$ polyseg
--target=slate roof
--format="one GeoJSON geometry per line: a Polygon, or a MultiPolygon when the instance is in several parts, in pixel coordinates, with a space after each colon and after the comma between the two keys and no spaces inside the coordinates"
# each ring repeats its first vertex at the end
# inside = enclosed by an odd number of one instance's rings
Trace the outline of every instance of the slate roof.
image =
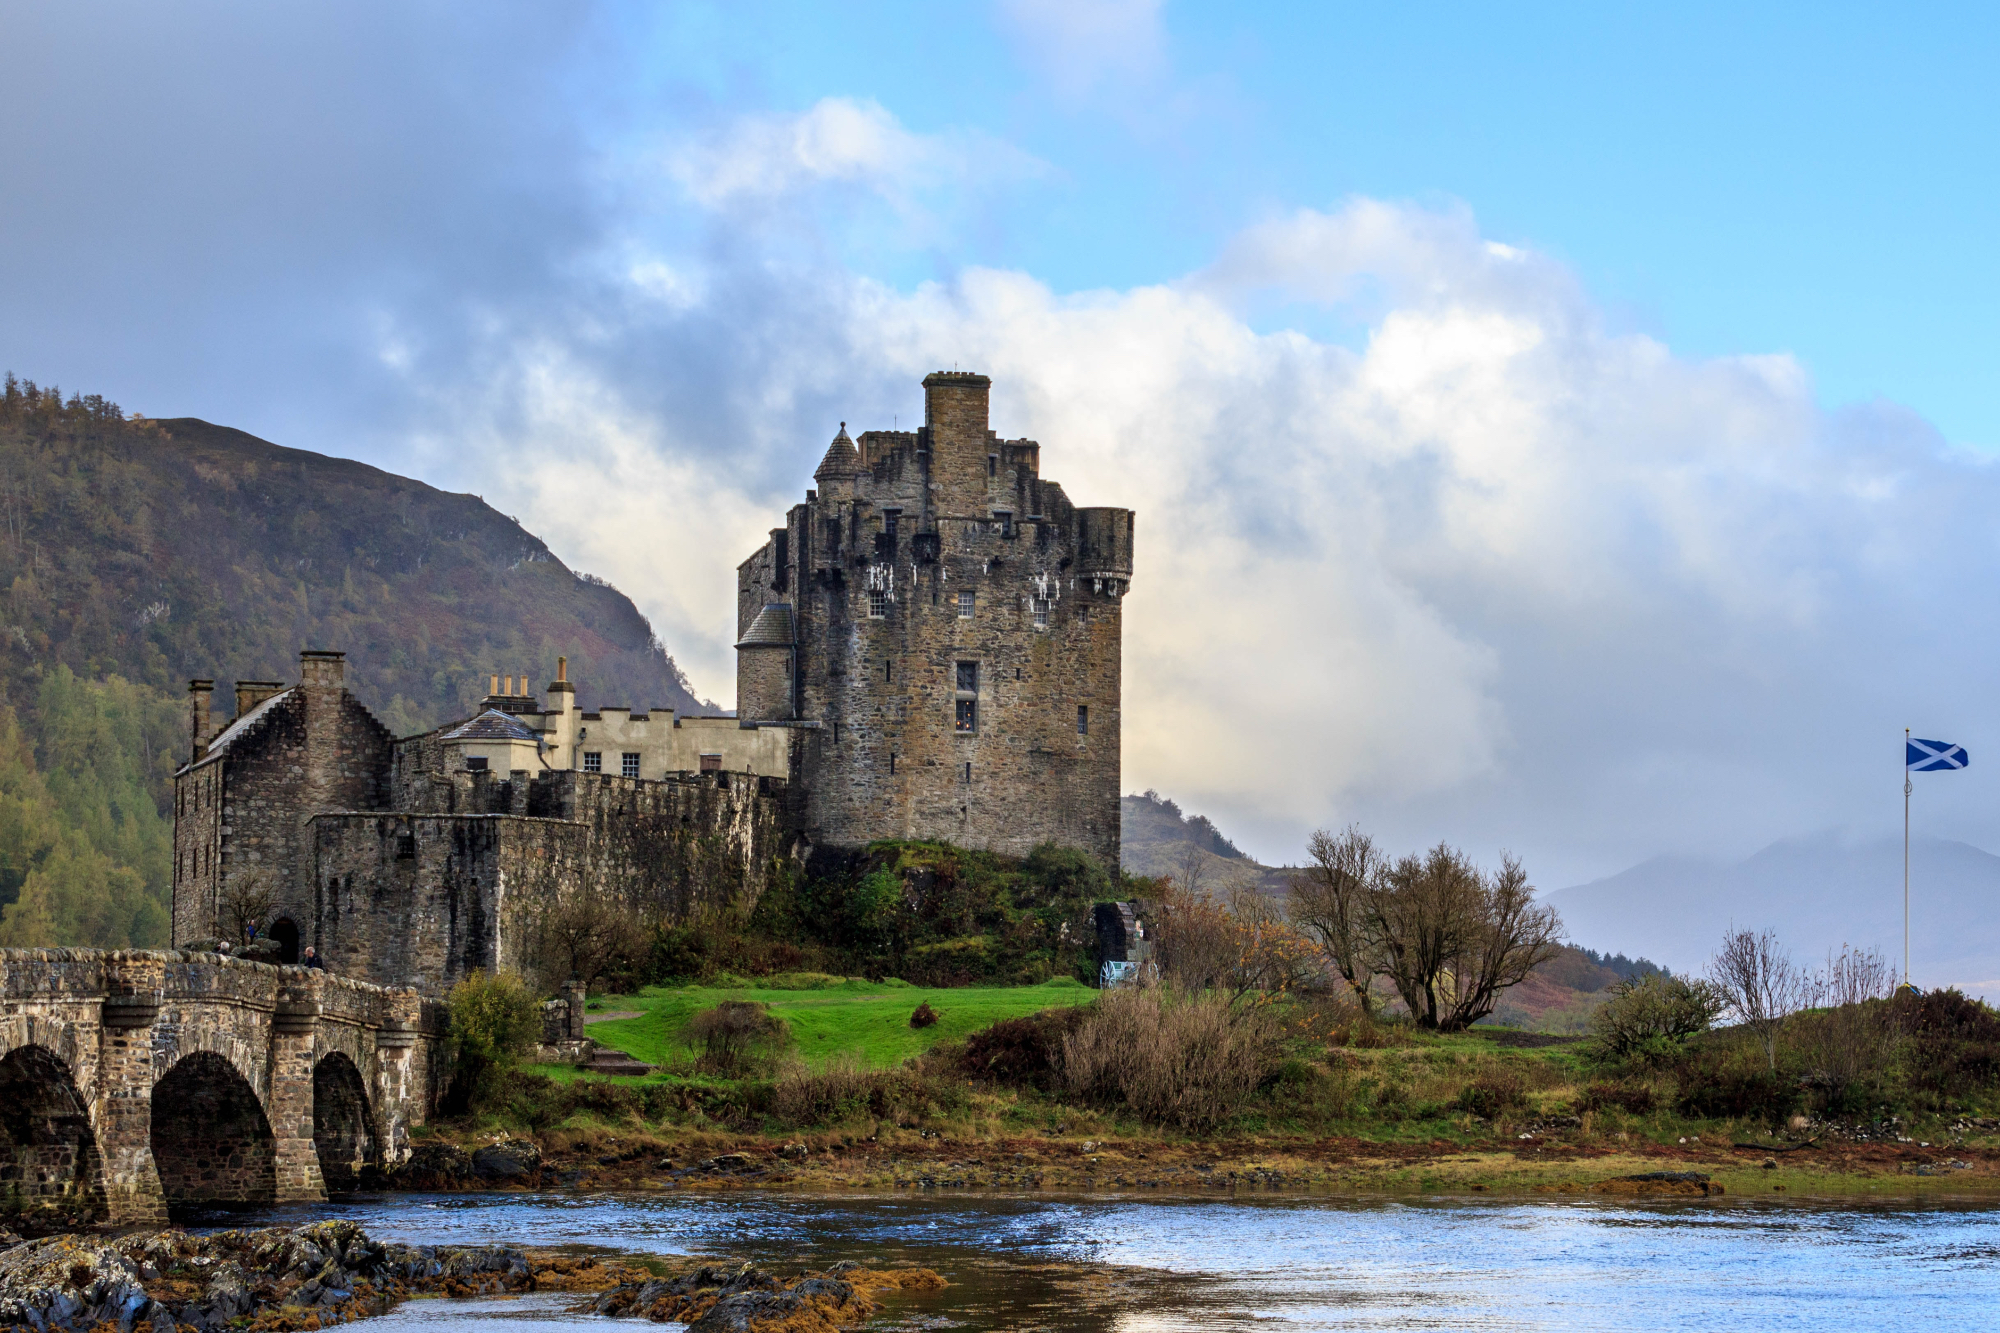
{"type": "Polygon", "coordinates": [[[767,604],[761,609],[738,647],[769,645],[791,646],[794,642],[792,606],[781,603],[767,604]]]}
{"type": "Polygon", "coordinates": [[[499,741],[517,741],[540,742],[539,735],[513,716],[500,710],[490,708],[444,735],[444,740],[499,741]]]}
{"type": "Polygon", "coordinates": [[[830,476],[857,476],[862,470],[859,453],[848,434],[842,421],[839,431],[814,474],[816,482],[830,476]]]}
{"type": "Polygon", "coordinates": [[[283,700],[293,693],[297,687],[293,686],[280,691],[267,698],[234,720],[209,743],[202,762],[220,755],[227,747],[244,735],[283,700]]]}

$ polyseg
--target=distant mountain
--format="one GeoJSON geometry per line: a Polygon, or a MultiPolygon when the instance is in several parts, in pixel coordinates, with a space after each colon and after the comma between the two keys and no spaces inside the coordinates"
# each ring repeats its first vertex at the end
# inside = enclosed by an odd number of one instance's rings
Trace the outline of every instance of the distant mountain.
{"type": "MultiPolygon", "coordinates": [[[[1902,947],[1902,844],[1899,837],[1856,843],[1829,834],[1777,842],[1737,864],[1682,857],[1658,857],[1608,878],[1551,893],[1547,899],[1561,911],[1571,938],[1594,947],[1642,953],[1678,971],[1701,971],[1732,923],[1739,927],[1774,928],[1801,960],[1816,960],[1844,944],[1879,949],[1900,967],[1902,947]]],[[[1923,987],[1955,985],[1973,994],[2000,994],[2000,858],[1962,842],[1920,837],[1912,842],[1911,954],[1914,979],[1923,987]]]]}
{"type": "Polygon", "coordinates": [[[220,701],[237,678],[288,680],[302,647],[346,650],[350,688],[397,733],[413,732],[466,712],[486,691],[489,675],[526,673],[538,684],[554,677],[557,655],[567,655],[585,707],[606,703],[703,711],[680,671],[631,600],[608,584],[570,570],[535,536],[473,495],[452,494],[362,464],[288,448],[197,419],[128,420],[102,399],[61,399],[10,379],[0,411],[0,670],[17,688],[59,663],[87,680],[117,675],[175,694],[191,676],[217,677],[220,701]]]}

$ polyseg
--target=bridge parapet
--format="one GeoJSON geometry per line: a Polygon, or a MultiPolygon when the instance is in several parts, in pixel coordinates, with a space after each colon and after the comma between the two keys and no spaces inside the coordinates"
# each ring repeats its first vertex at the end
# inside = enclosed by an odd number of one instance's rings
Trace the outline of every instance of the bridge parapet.
{"type": "Polygon", "coordinates": [[[409,1129],[426,1121],[446,1073],[445,1008],[412,990],[386,987],[310,969],[186,951],[61,949],[0,950],[0,1100],[32,1108],[0,1125],[0,1209],[62,1198],[102,1210],[114,1221],[157,1221],[174,1202],[323,1199],[328,1181],[349,1188],[369,1166],[394,1166],[408,1154],[409,1129]]]}

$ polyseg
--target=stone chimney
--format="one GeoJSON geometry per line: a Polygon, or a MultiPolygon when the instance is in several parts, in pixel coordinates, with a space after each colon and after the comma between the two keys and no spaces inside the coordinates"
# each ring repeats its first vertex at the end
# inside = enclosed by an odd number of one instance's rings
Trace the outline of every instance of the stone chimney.
{"type": "Polygon", "coordinates": [[[344,690],[344,652],[308,650],[300,653],[300,683],[307,690],[344,690]]]}
{"type": "Polygon", "coordinates": [[[189,683],[190,715],[191,763],[199,762],[205,757],[208,744],[214,733],[211,729],[211,706],[214,683],[213,679],[190,679],[189,683]]]}
{"type": "Polygon", "coordinates": [[[236,716],[240,718],[263,701],[282,691],[285,687],[284,682],[270,681],[238,680],[235,686],[235,698],[236,716]]]}

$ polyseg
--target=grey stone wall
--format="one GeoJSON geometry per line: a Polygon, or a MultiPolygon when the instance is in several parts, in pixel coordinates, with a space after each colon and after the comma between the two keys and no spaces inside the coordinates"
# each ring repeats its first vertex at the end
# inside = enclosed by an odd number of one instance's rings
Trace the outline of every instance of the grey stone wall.
{"type": "MultiPolygon", "coordinates": [[[[864,432],[851,467],[831,451],[805,504],[792,508],[785,530],[739,566],[739,633],[767,601],[786,601],[795,607],[801,719],[820,725],[796,734],[793,780],[803,833],[814,844],[852,848],[880,838],[935,838],[1020,856],[1047,840],[1082,847],[1115,870],[1119,848],[1122,597],[1132,575],[1134,520],[1130,510],[1074,507],[1058,485],[1040,479],[1038,443],[1000,440],[985,426],[988,382],[982,375],[940,374],[926,378],[926,427],[918,432],[864,432]]],[[[757,650],[739,652],[739,697],[764,697],[757,650]]]]}

